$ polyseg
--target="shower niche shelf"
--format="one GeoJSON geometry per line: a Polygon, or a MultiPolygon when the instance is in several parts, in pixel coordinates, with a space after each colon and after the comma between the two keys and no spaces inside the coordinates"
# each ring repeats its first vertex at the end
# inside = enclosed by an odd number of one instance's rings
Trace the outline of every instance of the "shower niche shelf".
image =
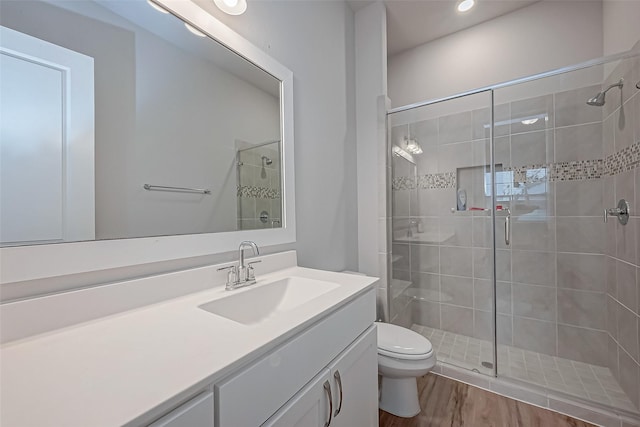
{"type": "MultiPolygon", "coordinates": [[[[482,165],[478,166],[462,167],[456,169],[456,177],[455,196],[452,213],[466,213],[470,214],[490,211],[492,186],[491,177],[491,169],[490,165],[482,165]]],[[[503,164],[496,164],[495,167],[498,194],[504,194],[514,182],[503,174],[503,164]]]]}

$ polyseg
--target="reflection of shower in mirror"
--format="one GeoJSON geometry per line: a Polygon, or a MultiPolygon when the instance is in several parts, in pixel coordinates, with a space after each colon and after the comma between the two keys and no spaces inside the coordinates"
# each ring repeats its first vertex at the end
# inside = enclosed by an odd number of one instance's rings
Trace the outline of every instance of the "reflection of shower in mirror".
{"type": "Polygon", "coordinates": [[[236,148],[238,201],[237,209],[238,228],[244,230],[282,227],[282,208],[280,162],[281,153],[280,148],[280,140],[270,140],[266,142],[254,143],[236,140],[236,148]],[[260,215],[265,212],[269,215],[263,222],[260,215]]]}

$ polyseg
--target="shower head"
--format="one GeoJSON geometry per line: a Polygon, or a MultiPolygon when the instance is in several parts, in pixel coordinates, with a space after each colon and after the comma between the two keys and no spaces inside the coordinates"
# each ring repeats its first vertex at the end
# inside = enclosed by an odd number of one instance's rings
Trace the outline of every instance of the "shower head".
{"type": "Polygon", "coordinates": [[[605,103],[605,95],[607,91],[614,87],[619,87],[621,90],[623,86],[623,79],[620,79],[618,83],[614,84],[611,85],[604,90],[605,91],[600,92],[593,97],[588,100],[586,104],[593,106],[603,106],[605,103]]]}
{"type": "Polygon", "coordinates": [[[605,103],[605,92],[599,92],[597,95],[591,98],[587,101],[587,104],[593,106],[603,106],[605,103]]]}

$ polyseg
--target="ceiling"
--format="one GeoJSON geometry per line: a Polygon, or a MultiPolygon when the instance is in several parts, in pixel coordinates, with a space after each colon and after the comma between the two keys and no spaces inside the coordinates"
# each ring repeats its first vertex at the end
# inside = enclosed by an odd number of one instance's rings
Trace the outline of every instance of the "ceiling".
{"type": "MultiPolygon", "coordinates": [[[[541,0],[477,0],[476,6],[466,13],[459,13],[456,9],[457,0],[383,0],[387,10],[387,52],[389,56],[470,27],[530,5],[541,0]]],[[[370,0],[346,0],[352,9],[356,11],[374,2],[370,0]]]]}

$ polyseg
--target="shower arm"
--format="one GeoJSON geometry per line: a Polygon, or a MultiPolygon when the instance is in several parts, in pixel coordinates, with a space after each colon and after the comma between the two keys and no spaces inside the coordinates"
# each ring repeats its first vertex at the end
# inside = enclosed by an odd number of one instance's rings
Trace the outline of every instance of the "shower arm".
{"type": "Polygon", "coordinates": [[[605,89],[602,93],[605,93],[611,89],[615,87],[619,87],[622,88],[623,86],[623,80],[622,78],[616,83],[612,84],[605,89]]]}

